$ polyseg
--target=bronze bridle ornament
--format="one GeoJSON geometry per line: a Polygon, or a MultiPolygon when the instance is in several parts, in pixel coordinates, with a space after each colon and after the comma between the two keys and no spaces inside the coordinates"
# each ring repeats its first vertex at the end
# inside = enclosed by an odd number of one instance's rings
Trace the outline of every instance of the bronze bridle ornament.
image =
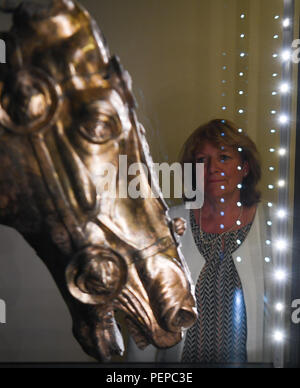
{"type": "Polygon", "coordinates": [[[0,38],[6,42],[7,64],[0,64],[0,222],[17,230],[36,251],[51,273],[73,317],[73,333],[85,351],[97,360],[106,361],[123,353],[124,346],[114,314],[118,310],[125,314],[128,329],[141,349],[151,343],[160,348],[174,346],[182,337],[182,330],[193,325],[196,317],[195,302],[189,273],[179,248],[175,229],[182,230],[181,222],[171,220],[154,176],[146,175],[142,167],[140,171],[140,189],[145,196],[137,198],[121,196],[120,191],[127,190],[127,182],[117,175],[111,179],[117,195],[112,197],[102,184],[105,179],[103,168],[108,162],[120,171],[120,155],[126,155],[129,162],[148,166],[150,172],[152,162],[143,127],[137,120],[129,75],[121,67],[117,58],[111,56],[101,32],[86,10],[74,0],[55,0],[44,3],[0,1],[1,10],[13,12],[13,25],[10,31],[1,33],[0,38]],[[159,195],[151,196],[154,181],[159,195]]]}

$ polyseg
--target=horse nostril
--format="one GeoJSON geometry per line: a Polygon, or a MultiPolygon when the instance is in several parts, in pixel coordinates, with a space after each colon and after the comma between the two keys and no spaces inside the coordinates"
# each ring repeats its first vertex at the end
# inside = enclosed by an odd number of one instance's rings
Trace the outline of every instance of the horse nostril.
{"type": "Polygon", "coordinates": [[[195,322],[197,318],[197,310],[194,302],[194,298],[190,295],[183,299],[180,304],[174,305],[168,309],[164,310],[166,311],[163,317],[165,324],[169,330],[174,332],[191,327],[195,322]]]}
{"type": "Polygon", "coordinates": [[[193,325],[196,320],[197,316],[195,305],[195,300],[186,274],[183,267],[180,266],[177,261],[167,254],[159,254],[140,261],[136,264],[141,278],[148,294],[152,309],[157,320],[161,327],[165,330],[173,332],[178,332],[193,325]]]}
{"type": "Polygon", "coordinates": [[[178,309],[174,308],[169,310],[166,315],[165,318],[166,323],[170,331],[174,332],[189,328],[190,327],[194,324],[197,317],[196,310],[195,308],[191,307],[190,308],[186,307],[182,307],[178,309]]]}

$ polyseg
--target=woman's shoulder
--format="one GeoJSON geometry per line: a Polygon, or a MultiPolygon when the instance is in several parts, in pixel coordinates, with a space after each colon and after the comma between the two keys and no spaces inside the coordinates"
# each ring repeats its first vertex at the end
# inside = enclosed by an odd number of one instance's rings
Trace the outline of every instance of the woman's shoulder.
{"type": "Polygon", "coordinates": [[[270,219],[271,216],[272,218],[273,213],[272,204],[268,201],[264,199],[262,199],[257,205],[257,211],[259,218],[263,220],[270,219]]]}

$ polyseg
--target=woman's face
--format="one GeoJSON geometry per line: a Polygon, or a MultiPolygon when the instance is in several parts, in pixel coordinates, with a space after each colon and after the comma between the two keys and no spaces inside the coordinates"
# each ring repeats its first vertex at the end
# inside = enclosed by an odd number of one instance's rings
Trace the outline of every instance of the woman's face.
{"type": "Polygon", "coordinates": [[[209,142],[205,142],[196,153],[196,162],[200,163],[204,163],[204,171],[205,197],[221,198],[229,197],[235,195],[239,197],[239,189],[238,185],[242,183],[243,178],[248,174],[249,166],[247,162],[242,163],[241,156],[238,150],[232,147],[224,145],[225,146],[216,146],[209,142]]]}

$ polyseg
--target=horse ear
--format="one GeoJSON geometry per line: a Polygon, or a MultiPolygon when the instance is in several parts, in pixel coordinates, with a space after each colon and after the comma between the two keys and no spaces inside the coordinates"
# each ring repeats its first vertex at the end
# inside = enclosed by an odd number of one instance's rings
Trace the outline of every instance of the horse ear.
{"type": "Polygon", "coordinates": [[[127,281],[127,266],[123,258],[116,252],[111,249],[100,246],[90,246],[78,253],[67,267],[66,272],[66,279],[68,288],[73,297],[86,304],[107,304],[118,296],[127,281]]]}

